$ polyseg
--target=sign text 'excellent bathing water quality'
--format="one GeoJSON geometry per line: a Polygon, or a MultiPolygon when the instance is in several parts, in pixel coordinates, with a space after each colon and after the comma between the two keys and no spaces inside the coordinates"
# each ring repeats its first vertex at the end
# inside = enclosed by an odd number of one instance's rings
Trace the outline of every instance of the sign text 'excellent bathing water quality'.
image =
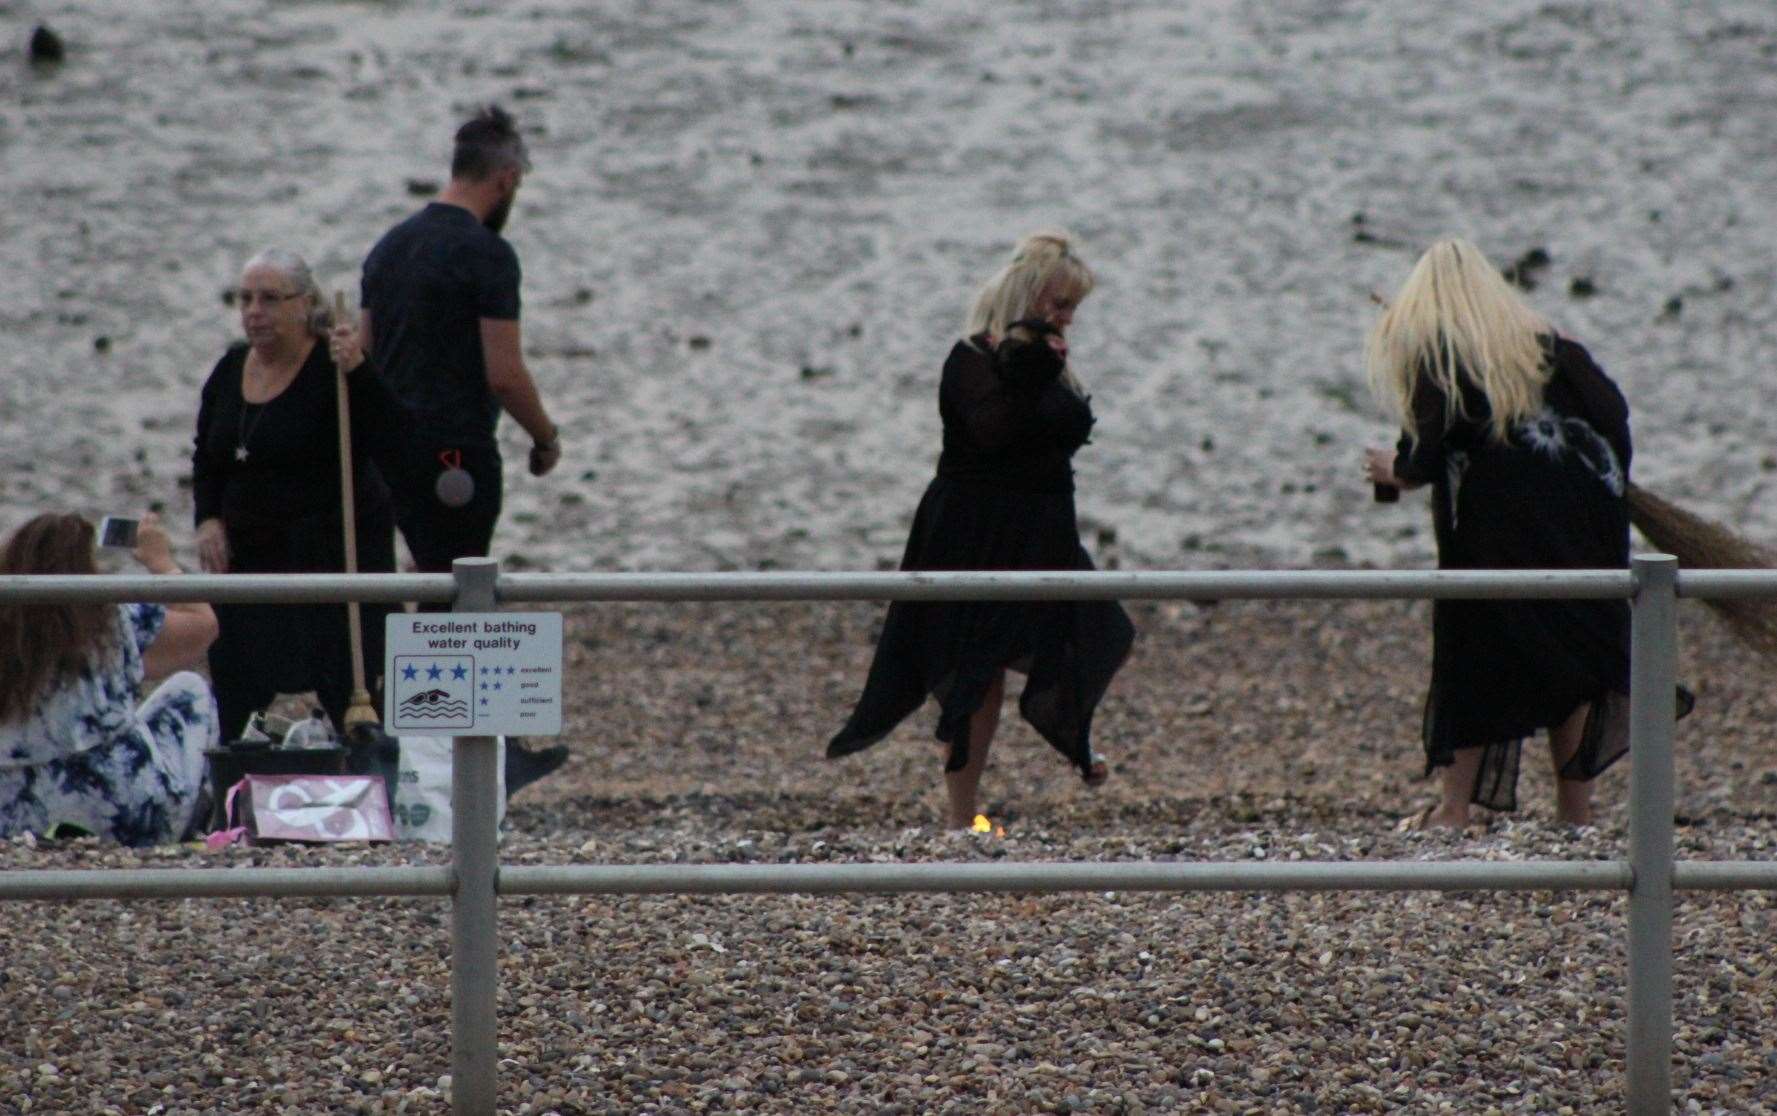
{"type": "Polygon", "coordinates": [[[558,735],[561,728],[562,623],[560,613],[398,613],[387,617],[384,687],[384,722],[392,731],[452,736],[475,735],[558,735]]]}

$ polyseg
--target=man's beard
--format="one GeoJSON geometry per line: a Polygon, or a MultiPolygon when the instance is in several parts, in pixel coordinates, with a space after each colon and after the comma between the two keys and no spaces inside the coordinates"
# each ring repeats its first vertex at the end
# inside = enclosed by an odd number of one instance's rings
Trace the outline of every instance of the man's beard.
{"type": "Polygon", "coordinates": [[[483,219],[482,224],[490,231],[497,234],[503,230],[509,216],[513,202],[513,195],[509,195],[491,209],[483,219]]]}

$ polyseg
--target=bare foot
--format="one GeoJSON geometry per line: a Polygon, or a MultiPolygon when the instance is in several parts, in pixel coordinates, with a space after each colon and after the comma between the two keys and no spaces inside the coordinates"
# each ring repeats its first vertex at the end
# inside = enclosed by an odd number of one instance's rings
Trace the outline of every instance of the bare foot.
{"type": "Polygon", "coordinates": [[[1396,832],[1403,833],[1421,831],[1440,828],[1461,830],[1467,828],[1472,821],[1466,805],[1459,811],[1450,811],[1435,802],[1417,813],[1401,819],[1395,828],[1396,832]]]}

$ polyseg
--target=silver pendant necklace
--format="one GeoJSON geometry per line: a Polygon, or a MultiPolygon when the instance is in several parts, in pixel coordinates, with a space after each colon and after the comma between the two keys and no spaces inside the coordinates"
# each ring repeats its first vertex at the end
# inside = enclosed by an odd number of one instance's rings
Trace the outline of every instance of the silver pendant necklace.
{"type": "Polygon", "coordinates": [[[243,395],[238,426],[237,445],[234,452],[236,462],[246,462],[250,455],[247,444],[265,412],[269,404],[250,404],[243,395]],[[250,423],[247,414],[249,407],[257,408],[250,423]]]}
{"type": "Polygon", "coordinates": [[[247,374],[243,365],[241,403],[237,427],[237,443],[234,453],[235,462],[245,463],[250,457],[248,445],[249,441],[275,396],[262,403],[252,403],[247,400],[245,394],[247,374]],[[247,414],[249,408],[256,408],[250,423],[247,414]]]}

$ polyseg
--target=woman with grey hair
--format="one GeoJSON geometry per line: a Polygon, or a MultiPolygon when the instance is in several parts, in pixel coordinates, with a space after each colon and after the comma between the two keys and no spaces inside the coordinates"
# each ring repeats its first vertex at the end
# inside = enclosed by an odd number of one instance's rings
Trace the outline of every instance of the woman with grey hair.
{"type": "MultiPolygon", "coordinates": [[[[944,442],[936,471],[915,515],[902,570],[1091,570],[1094,565],[1078,540],[1071,457],[1086,442],[1094,420],[1082,383],[1069,366],[1065,332],[1095,279],[1065,233],[1042,232],[1021,239],[1008,262],[983,285],[944,367],[938,392],[944,442]]],[[[945,771],[948,827],[969,828],[977,815],[979,784],[998,723],[1007,668],[1027,674],[1019,705],[1022,716],[1077,769],[1089,787],[1102,783],[1109,771],[1090,745],[1092,713],[1131,648],[1134,627],[1116,602],[987,601],[891,604],[863,693],[849,720],[828,746],[829,758],[853,754],[881,740],[931,695],[941,706],[935,737],[948,747],[945,771]]]]}
{"type": "MultiPolygon", "coordinates": [[[[209,573],[341,572],[344,568],[336,376],[344,371],[349,387],[359,568],[369,573],[395,570],[391,499],[378,464],[394,460],[402,428],[399,405],[359,346],[353,324],[334,323],[308,265],[296,253],[270,248],[248,261],[233,297],[247,341],[227,349],[202,390],[193,457],[193,483],[199,559],[209,573]]],[[[264,708],[276,695],[313,691],[338,726],[353,691],[348,622],[344,604],[320,605],[217,605],[220,635],[209,651],[209,663],[224,736],[239,734],[252,711],[264,708]]],[[[366,606],[363,626],[365,663],[381,664],[385,607],[366,606]]]]}

